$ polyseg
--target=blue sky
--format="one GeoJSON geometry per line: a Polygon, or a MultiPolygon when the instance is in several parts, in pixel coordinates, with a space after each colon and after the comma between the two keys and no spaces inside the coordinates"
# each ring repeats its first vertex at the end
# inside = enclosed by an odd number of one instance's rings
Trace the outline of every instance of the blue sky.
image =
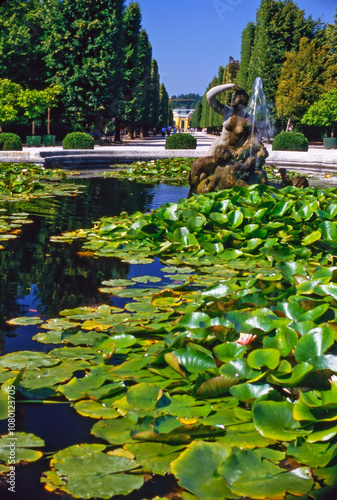
{"type": "MultiPolygon", "coordinates": [[[[256,20],[256,12],[260,4],[260,0],[137,0],[141,8],[143,28],[147,31],[153,50],[153,56],[158,62],[161,80],[170,95],[193,92],[203,94],[208,84],[217,73],[220,65],[226,66],[230,56],[240,60],[241,34],[247,23],[256,20]]],[[[333,18],[337,4],[335,0],[297,0],[297,5],[305,11],[306,17],[312,14],[314,19],[322,17],[324,22],[333,22],[333,18]]],[[[127,0],[126,5],[131,1],[127,0]]]]}

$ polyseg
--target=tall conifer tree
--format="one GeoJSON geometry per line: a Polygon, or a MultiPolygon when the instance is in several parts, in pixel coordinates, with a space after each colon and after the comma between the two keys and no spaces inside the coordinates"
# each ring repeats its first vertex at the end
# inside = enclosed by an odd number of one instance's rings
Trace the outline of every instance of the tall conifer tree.
{"type": "Polygon", "coordinates": [[[158,127],[159,123],[159,78],[158,65],[156,60],[152,58],[151,65],[151,81],[149,90],[150,102],[150,125],[153,127],[158,127]]]}
{"type": "Polygon", "coordinates": [[[147,34],[145,30],[142,30],[139,37],[138,58],[139,74],[138,93],[139,97],[138,98],[136,122],[140,127],[141,136],[143,137],[148,135],[148,130],[151,124],[151,89],[152,91],[151,72],[152,48],[147,34]]]}
{"type": "Polygon", "coordinates": [[[252,88],[256,77],[262,78],[267,99],[267,101],[271,103],[275,101],[275,94],[282,66],[286,57],[286,53],[298,50],[300,40],[303,36],[311,39],[314,37],[320,23],[313,21],[311,16],[306,20],[304,13],[292,0],[262,0],[257,13],[255,41],[250,62],[249,71],[247,82],[248,89],[252,88]]]}
{"type": "Polygon", "coordinates": [[[249,66],[250,61],[254,44],[255,30],[255,24],[251,21],[242,32],[241,46],[240,65],[237,79],[238,81],[238,85],[243,88],[247,91],[250,90],[247,85],[249,66]]]}
{"type": "Polygon", "coordinates": [[[29,0],[22,2],[22,0],[13,0],[2,3],[0,7],[0,72],[1,78],[6,78],[25,87],[39,89],[49,86],[45,83],[46,75],[46,67],[44,63],[44,53],[42,45],[44,16],[43,4],[38,0],[29,0]]]}
{"type": "Polygon", "coordinates": [[[201,128],[205,128],[209,127],[209,113],[210,107],[207,101],[206,95],[208,91],[211,87],[211,84],[209,84],[203,96],[202,101],[202,112],[200,122],[200,126],[201,128]]]}
{"type": "Polygon", "coordinates": [[[337,64],[331,64],[327,46],[317,47],[314,41],[302,38],[300,42],[300,49],[296,52],[289,52],[282,68],[278,88],[276,94],[276,105],[277,115],[281,118],[286,118],[298,123],[311,105],[320,98],[322,94],[336,86],[337,72],[337,64]]]}
{"type": "Polygon", "coordinates": [[[169,97],[164,84],[163,83],[160,85],[159,92],[159,115],[158,122],[160,127],[167,126],[169,123],[169,97]]]}
{"type": "Polygon", "coordinates": [[[336,64],[337,62],[337,8],[336,6],[336,11],[334,17],[334,23],[330,24],[326,27],[325,34],[325,42],[329,49],[329,58],[332,64],[336,64]]]}
{"type": "Polygon", "coordinates": [[[97,128],[100,124],[100,118],[119,117],[120,100],[124,77],[123,26],[124,0],[65,0],[58,2],[51,0],[46,0],[45,7],[45,17],[49,27],[45,41],[46,59],[49,70],[50,81],[64,86],[62,98],[65,110],[65,114],[74,127],[82,127],[87,122],[93,120],[97,128]]]}
{"type": "Polygon", "coordinates": [[[196,107],[196,108],[191,118],[191,127],[199,129],[201,126],[202,107],[202,104],[199,100],[196,107]]]}
{"type": "Polygon", "coordinates": [[[124,14],[124,37],[125,65],[125,75],[123,89],[125,105],[124,118],[128,126],[129,138],[133,139],[135,123],[140,99],[141,90],[139,85],[141,68],[139,62],[139,39],[141,27],[141,11],[138,3],[131,2],[128,6],[124,14]]]}

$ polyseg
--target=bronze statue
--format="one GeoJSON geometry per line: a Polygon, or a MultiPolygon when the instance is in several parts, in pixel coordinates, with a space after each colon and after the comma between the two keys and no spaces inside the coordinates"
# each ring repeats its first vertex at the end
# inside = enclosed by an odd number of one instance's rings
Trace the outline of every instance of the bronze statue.
{"type": "Polygon", "coordinates": [[[242,146],[250,136],[252,125],[250,116],[246,111],[249,99],[248,95],[243,89],[236,85],[230,83],[217,86],[209,90],[206,96],[208,102],[212,109],[223,116],[223,128],[220,137],[214,141],[208,152],[208,156],[214,156],[219,157],[227,149],[233,154],[235,149],[242,146]],[[221,103],[215,97],[226,90],[235,90],[232,96],[231,107],[221,103]]]}
{"type": "MultiPolygon", "coordinates": [[[[262,167],[268,155],[268,151],[260,140],[258,134],[258,128],[252,133],[252,119],[246,110],[249,101],[249,97],[245,90],[235,84],[230,83],[219,85],[209,90],[206,96],[208,102],[212,109],[223,116],[223,126],[221,134],[210,147],[206,157],[199,158],[193,163],[189,175],[189,197],[194,193],[206,193],[218,190],[231,188],[236,185],[245,186],[257,183],[275,185],[267,180],[267,176],[262,167]],[[226,90],[234,90],[231,102],[231,107],[218,101],[215,97],[226,90]]],[[[281,187],[292,184],[285,171],[281,171],[282,181],[281,187]]]]}

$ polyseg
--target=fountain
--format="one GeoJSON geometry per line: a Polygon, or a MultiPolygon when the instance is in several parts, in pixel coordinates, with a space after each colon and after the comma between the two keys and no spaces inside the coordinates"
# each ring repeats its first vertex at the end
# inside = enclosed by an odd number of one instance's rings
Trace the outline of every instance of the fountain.
{"type": "Polygon", "coordinates": [[[270,121],[269,116],[269,112],[268,107],[266,103],[266,98],[263,87],[262,79],[259,77],[254,81],[253,91],[252,95],[249,101],[247,109],[252,121],[251,142],[250,156],[252,156],[253,141],[254,133],[256,133],[259,141],[260,141],[265,137],[269,139],[273,135],[273,128],[270,121]]]}
{"type": "MultiPolygon", "coordinates": [[[[193,163],[189,175],[189,197],[194,193],[201,194],[230,188],[234,186],[247,186],[253,184],[267,184],[276,187],[283,187],[293,184],[284,169],[280,169],[282,182],[278,184],[268,181],[267,175],[263,168],[265,160],[268,156],[268,152],[262,141],[262,137],[272,135],[272,129],[268,116],[268,109],[261,78],[257,78],[254,83],[252,96],[250,100],[246,91],[235,84],[230,83],[217,86],[209,90],[207,94],[207,100],[212,109],[223,115],[223,128],[221,134],[210,147],[207,156],[198,159],[193,163]],[[231,103],[231,107],[221,103],[215,97],[226,90],[234,90],[231,103]]],[[[299,183],[302,187],[308,184],[303,181],[299,183]]]]}

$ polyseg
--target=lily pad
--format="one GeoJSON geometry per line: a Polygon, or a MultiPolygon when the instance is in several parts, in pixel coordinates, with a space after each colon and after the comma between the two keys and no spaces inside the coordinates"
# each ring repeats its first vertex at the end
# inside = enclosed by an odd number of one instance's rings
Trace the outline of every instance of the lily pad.
{"type": "Polygon", "coordinates": [[[43,456],[42,451],[33,450],[30,448],[41,448],[45,445],[43,440],[31,433],[13,432],[13,434],[4,435],[0,439],[0,460],[4,461],[7,464],[26,462],[32,462],[37,460],[43,456]]]}
{"type": "Polygon", "coordinates": [[[310,469],[302,467],[288,472],[278,467],[267,460],[263,460],[257,451],[249,450],[234,452],[220,467],[220,471],[227,483],[231,491],[241,497],[248,497],[254,499],[279,499],[284,498],[286,492],[297,496],[301,496],[307,494],[313,486],[313,481],[311,475],[310,469]]]}
{"type": "Polygon", "coordinates": [[[219,476],[218,470],[222,463],[230,456],[231,452],[230,448],[218,443],[209,443],[196,440],[182,453],[178,459],[172,462],[171,469],[172,473],[177,477],[180,485],[196,495],[196,497],[202,500],[222,500],[225,498],[232,499],[239,498],[232,494],[223,478],[219,476]]]}
{"type": "Polygon", "coordinates": [[[282,402],[268,401],[260,401],[253,407],[253,418],[254,424],[259,432],[265,437],[281,441],[290,441],[304,435],[308,435],[309,431],[301,427],[298,422],[293,417],[293,405],[286,401],[282,402]]]}
{"type": "Polygon", "coordinates": [[[49,486],[54,485],[55,491],[59,490],[67,493],[77,498],[81,498],[88,499],[93,497],[97,497],[108,499],[115,495],[126,495],[142,486],[144,480],[142,476],[124,473],[137,468],[138,464],[132,459],[107,453],[105,451],[105,446],[96,444],[88,445],[76,445],[55,454],[50,464],[57,476],[48,475],[41,480],[49,486]]]}

